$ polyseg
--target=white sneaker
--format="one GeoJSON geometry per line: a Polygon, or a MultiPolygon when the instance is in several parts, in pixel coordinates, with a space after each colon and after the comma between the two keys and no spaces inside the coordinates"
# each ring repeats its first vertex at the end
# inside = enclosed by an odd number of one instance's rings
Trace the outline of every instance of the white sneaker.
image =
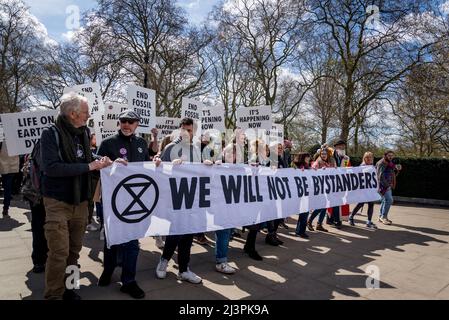
{"type": "Polygon", "coordinates": [[[157,266],[156,270],[156,274],[157,278],[161,279],[165,279],[166,277],[167,270],[168,264],[168,260],[161,258],[161,259],[157,266]]]}
{"type": "Polygon", "coordinates": [[[189,269],[187,271],[182,273],[178,274],[178,279],[183,281],[187,281],[194,284],[198,284],[202,282],[202,278],[198,276],[189,269]]]}
{"type": "Polygon", "coordinates": [[[234,274],[236,271],[236,269],[235,269],[229,265],[230,264],[223,262],[225,263],[216,264],[216,271],[221,272],[219,273],[230,274],[234,274]]]}
{"type": "Polygon", "coordinates": [[[98,229],[95,225],[91,224],[88,224],[86,228],[88,231],[97,231],[98,229]]]}
{"type": "Polygon", "coordinates": [[[104,228],[101,228],[100,233],[100,240],[103,241],[105,240],[105,232],[104,228]]]}
{"type": "Polygon", "coordinates": [[[165,244],[162,238],[162,236],[158,236],[154,237],[156,238],[156,244],[157,248],[158,248],[162,250],[164,248],[165,244]]]}

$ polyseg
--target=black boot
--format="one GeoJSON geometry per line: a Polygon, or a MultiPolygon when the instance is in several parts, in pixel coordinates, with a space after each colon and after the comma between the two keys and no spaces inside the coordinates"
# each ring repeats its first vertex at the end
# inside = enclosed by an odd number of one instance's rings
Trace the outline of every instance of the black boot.
{"type": "Polygon", "coordinates": [[[278,246],[279,244],[279,243],[276,238],[274,234],[267,234],[266,238],[265,239],[265,243],[273,246],[278,246]]]}
{"type": "Polygon", "coordinates": [[[137,299],[141,299],[145,297],[145,292],[139,287],[135,281],[128,284],[124,285],[120,288],[120,291],[124,293],[128,293],[132,298],[137,299]]]}

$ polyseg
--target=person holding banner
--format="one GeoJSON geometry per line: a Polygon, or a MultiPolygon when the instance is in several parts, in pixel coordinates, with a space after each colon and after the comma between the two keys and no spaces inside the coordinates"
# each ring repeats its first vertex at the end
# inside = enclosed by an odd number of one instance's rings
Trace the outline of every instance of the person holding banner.
{"type": "MultiPolygon", "coordinates": [[[[295,169],[299,169],[303,171],[306,169],[310,169],[310,154],[305,152],[302,152],[296,155],[295,154],[294,160],[291,164],[291,167],[295,169]]],[[[306,233],[307,221],[307,217],[308,219],[309,212],[304,212],[299,214],[296,230],[295,232],[296,236],[306,239],[310,238],[309,237],[306,233]]]]}
{"type": "MultiPolygon", "coordinates": [[[[268,156],[269,148],[263,140],[259,139],[254,139],[256,140],[251,141],[251,151],[249,160],[249,164],[255,166],[270,166],[270,159],[268,156]]],[[[262,261],[263,259],[256,250],[255,245],[258,232],[261,228],[261,224],[255,224],[257,225],[246,226],[245,228],[249,230],[248,234],[244,248],[244,252],[248,254],[250,258],[258,261],[262,261]]]]}
{"type": "MultiPolygon", "coordinates": [[[[273,167],[278,168],[287,168],[288,166],[286,159],[284,157],[284,147],[282,143],[275,142],[271,145],[270,152],[270,159],[273,167]]],[[[277,235],[277,231],[280,224],[285,219],[275,219],[277,220],[268,221],[267,224],[268,233],[267,234],[265,240],[266,243],[273,246],[278,246],[283,244],[283,241],[280,240],[277,235]]]]}
{"type": "MultiPolygon", "coordinates": [[[[228,253],[229,243],[233,229],[229,229],[217,230],[215,233],[215,241],[216,239],[215,247],[216,267],[216,271],[221,273],[228,274],[234,274],[237,270],[228,264],[227,253],[228,253]]],[[[217,160],[216,164],[227,163],[236,163],[236,150],[235,145],[230,150],[228,147],[228,152],[222,152],[222,160],[217,160]]]]}
{"type": "MultiPolygon", "coordinates": [[[[367,202],[368,207],[368,211],[367,213],[368,219],[366,223],[366,227],[369,228],[373,229],[377,229],[377,226],[372,222],[372,218],[374,207],[374,202],[367,202]]],[[[361,166],[373,166],[374,157],[372,152],[365,152],[361,166]]],[[[349,223],[351,226],[355,226],[354,219],[355,216],[360,209],[362,209],[365,203],[360,203],[356,205],[356,206],[349,217],[349,223]]]]}
{"type": "Polygon", "coordinates": [[[9,217],[9,209],[13,191],[13,183],[15,175],[20,171],[20,165],[19,156],[12,156],[11,158],[8,154],[6,142],[1,142],[0,160],[0,174],[2,178],[2,184],[4,191],[3,209],[2,213],[4,218],[9,217]]]}
{"type": "MultiPolygon", "coordinates": [[[[147,143],[144,139],[135,135],[141,117],[134,110],[126,110],[119,115],[120,129],[116,135],[109,137],[102,142],[98,150],[98,155],[107,157],[119,164],[126,165],[130,162],[137,162],[150,161],[150,158],[147,143]]],[[[114,245],[108,248],[105,241],[104,254],[104,270],[98,281],[98,286],[107,286],[111,283],[111,279],[115,268],[118,264],[118,255],[122,254],[122,269],[121,280],[122,284],[120,291],[124,293],[128,293],[132,298],[137,299],[144,298],[145,293],[138,285],[135,278],[136,276],[137,262],[139,251],[139,241],[136,239],[120,245],[114,245]]]]}
{"type": "Polygon", "coordinates": [[[382,197],[380,211],[379,222],[380,222],[386,225],[391,225],[392,221],[388,219],[388,215],[390,208],[393,203],[393,199],[392,192],[396,185],[396,177],[399,173],[401,169],[401,165],[395,165],[393,161],[394,156],[394,152],[388,149],[384,154],[383,158],[377,162],[376,167],[377,171],[377,175],[379,182],[379,192],[382,197]]]}
{"type": "MultiPolygon", "coordinates": [[[[330,148],[325,145],[323,145],[319,151],[316,161],[312,165],[312,169],[316,169],[335,168],[336,166],[334,158],[332,156],[330,148]]],[[[323,209],[318,209],[314,210],[309,219],[307,223],[308,228],[310,231],[314,231],[312,224],[313,220],[319,215],[318,222],[315,230],[319,231],[328,232],[328,230],[323,227],[322,224],[326,215],[326,208],[321,208],[323,209]]]]}
{"type": "MultiPolygon", "coordinates": [[[[350,167],[350,158],[346,154],[346,142],[343,140],[339,140],[334,144],[333,157],[335,161],[337,167],[350,167]]],[[[341,228],[342,224],[340,214],[349,215],[349,205],[345,205],[341,206],[334,207],[329,209],[331,216],[327,218],[327,224],[332,225],[337,228],[341,228]]]]}
{"type": "Polygon", "coordinates": [[[88,213],[88,201],[93,196],[92,173],[108,166],[113,163],[106,157],[94,161],[90,149],[90,133],[86,125],[90,113],[87,99],[71,91],[61,98],[60,112],[54,125],[43,130],[40,142],[43,177],[42,178],[42,190],[46,214],[45,235],[49,248],[45,275],[45,299],[80,300],[80,297],[71,289],[65,287],[65,277],[68,270],[72,273],[78,269],[78,260],[87,223],[88,213]]]}
{"type": "MultiPolygon", "coordinates": [[[[160,261],[157,266],[156,271],[157,278],[162,279],[166,278],[168,263],[178,247],[178,261],[179,269],[178,280],[187,281],[191,283],[198,284],[202,282],[201,278],[190,270],[188,266],[190,259],[191,248],[193,241],[193,234],[185,235],[170,235],[166,237],[165,245],[163,251],[160,261]]],[[[185,118],[181,121],[180,128],[180,136],[171,143],[166,146],[161,155],[160,160],[166,162],[171,162],[175,165],[180,165],[184,162],[201,162],[201,152],[199,148],[192,143],[196,128],[194,122],[191,118],[185,118]]],[[[212,161],[206,160],[202,162],[207,165],[212,165],[212,161]]]]}

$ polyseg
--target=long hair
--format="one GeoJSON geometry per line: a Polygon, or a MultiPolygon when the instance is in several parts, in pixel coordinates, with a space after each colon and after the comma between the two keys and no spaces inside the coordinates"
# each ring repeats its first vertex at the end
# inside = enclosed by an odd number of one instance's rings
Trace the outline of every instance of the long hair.
{"type": "Polygon", "coordinates": [[[308,165],[305,161],[305,160],[308,156],[309,158],[311,157],[309,153],[305,152],[302,152],[295,156],[295,161],[294,159],[295,164],[298,168],[302,167],[306,167],[310,166],[310,162],[308,165]]]}

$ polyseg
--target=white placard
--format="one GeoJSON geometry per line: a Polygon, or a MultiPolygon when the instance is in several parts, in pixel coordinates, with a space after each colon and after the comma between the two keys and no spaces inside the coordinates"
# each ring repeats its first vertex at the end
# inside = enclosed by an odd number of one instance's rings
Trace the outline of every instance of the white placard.
{"type": "Polygon", "coordinates": [[[23,155],[31,153],[34,146],[40,139],[42,132],[42,130],[55,122],[58,111],[56,110],[48,110],[46,111],[26,112],[5,114],[1,114],[2,123],[9,156],[23,155]]]}
{"type": "Polygon", "coordinates": [[[119,119],[120,114],[127,109],[128,109],[128,106],[124,104],[114,103],[107,103],[105,106],[105,114],[103,124],[103,129],[109,131],[116,131],[119,127],[120,126],[119,119]]]}
{"type": "Polygon", "coordinates": [[[73,91],[80,95],[84,96],[88,99],[90,111],[92,118],[95,113],[100,112],[100,113],[104,112],[104,104],[102,98],[101,91],[98,83],[91,83],[89,84],[85,84],[69,87],[64,88],[64,94],[66,94],[73,91]]]}
{"type": "Polygon", "coordinates": [[[149,134],[151,133],[151,129],[155,127],[156,123],[156,93],[154,90],[148,89],[134,85],[129,85],[127,93],[128,103],[129,109],[133,110],[138,113],[141,118],[140,124],[135,133],[142,133],[149,134]]]}
{"type": "Polygon", "coordinates": [[[161,117],[157,117],[156,120],[156,127],[158,130],[158,140],[162,140],[163,139],[167,136],[172,134],[175,130],[179,129],[181,120],[180,118],[161,117]]]}
{"type": "Polygon", "coordinates": [[[91,132],[95,132],[97,146],[99,146],[103,140],[110,136],[114,135],[117,133],[117,129],[111,130],[105,130],[104,127],[104,119],[105,115],[102,113],[96,113],[94,116],[94,130],[91,132]]]}
{"type": "Polygon", "coordinates": [[[4,140],[4,132],[3,127],[4,126],[0,125],[0,142],[3,142],[4,140]]]}
{"type": "Polygon", "coordinates": [[[190,118],[199,123],[201,121],[202,111],[205,107],[205,105],[201,102],[193,99],[187,98],[183,98],[182,101],[181,118],[190,118]]]}
{"type": "Polygon", "coordinates": [[[266,136],[269,137],[269,143],[277,142],[279,143],[283,143],[284,139],[284,125],[280,124],[277,124],[273,123],[272,126],[271,130],[267,130],[266,132],[266,136]]]}
{"type": "Polygon", "coordinates": [[[249,129],[253,129],[255,130],[260,129],[267,130],[271,130],[272,123],[271,114],[271,106],[260,106],[256,107],[247,107],[249,108],[242,107],[236,110],[236,126],[244,130],[249,129]]]}
{"type": "Polygon", "coordinates": [[[202,113],[201,124],[201,128],[202,132],[209,130],[216,130],[220,132],[224,132],[225,130],[225,125],[224,108],[220,107],[215,107],[211,108],[203,108],[202,113]]]}

